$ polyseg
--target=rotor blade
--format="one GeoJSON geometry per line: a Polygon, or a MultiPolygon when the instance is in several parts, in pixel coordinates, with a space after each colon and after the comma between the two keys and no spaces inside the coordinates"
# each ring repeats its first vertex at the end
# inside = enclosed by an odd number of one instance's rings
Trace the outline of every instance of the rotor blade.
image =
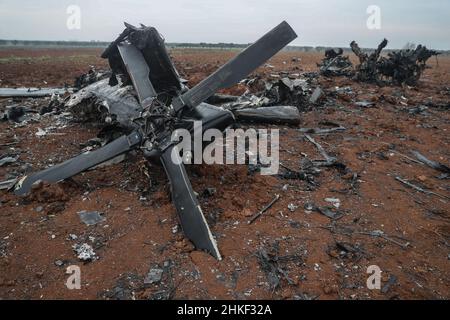
{"type": "Polygon", "coordinates": [[[66,179],[117,156],[130,150],[139,145],[142,139],[140,134],[136,131],[128,136],[124,135],[100,148],[90,152],[86,152],[64,162],[28,176],[23,177],[17,184],[14,192],[18,195],[23,195],[29,192],[33,184],[38,181],[57,182],[66,179]]]}
{"type": "Polygon", "coordinates": [[[204,80],[190,90],[175,99],[172,103],[174,108],[177,112],[185,106],[192,108],[204,101],[216,92],[217,90],[231,86],[237,83],[274,55],[289,43],[297,37],[297,35],[287,22],[284,21],[261,38],[204,80]]]}
{"type": "Polygon", "coordinates": [[[138,50],[135,46],[125,42],[122,42],[117,45],[120,53],[138,96],[140,104],[144,107],[148,106],[152,101],[157,94],[150,80],[149,76],[150,70],[148,65],[141,51],[138,50]]]}
{"type": "Polygon", "coordinates": [[[212,235],[193,190],[185,169],[178,152],[171,152],[177,146],[173,146],[166,149],[162,155],[161,160],[170,182],[171,187],[172,199],[178,213],[182,228],[187,238],[191,240],[197,249],[205,250],[217,259],[221,261],[221,256],[218,250],[216,242],[212,235]],[[180,164],[176,164],[172,159],[172,153],[176,160],[180,164]]]}

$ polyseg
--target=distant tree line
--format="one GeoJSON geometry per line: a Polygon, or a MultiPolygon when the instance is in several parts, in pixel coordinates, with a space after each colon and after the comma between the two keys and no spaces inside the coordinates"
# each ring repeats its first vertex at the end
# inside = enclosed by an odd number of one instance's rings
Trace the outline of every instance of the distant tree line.
{"type": "Polygon", "coordinates": [[[46,41],[41,40],[37,41],[29,40],[0,40],[0,46],[27,46],[34,47],[32,46],[45,47],[63,46],[68,47],[105,47],[109,44],[108,42],[94,41],[46,41]]]}
{"type": "MultiPolygon", "coordinates": [[[[78,47],[103,48],[107,46],[110,42],[98,41],[44,41],[22,40],[0,40],[0,47],[14,46],[29,47],[78,47]]],[[[251,44],[221,43],[208,43],[202,42],[200,43],[166,43],[167,47],[172,48],[215,49],[243,49],[251,44]]],[[[288,51],[313,52],[324,52],[329,49],[334,47],[320,46],[288,46],[284,49],[288,51]]],[[[351,53],[351,49],[348,47],[342,47],[345,53],[351,53]]],[[[416,44],[409,43],[403,48],[412,48],[416,44]]],[[[437,50],[440,52],[446,54],[450,53],[450,51],[437,50]]],[[[361,48],[364,51],[369,51],[374,49],[361,48]]],[[[386,50],[384,51],[388,52],[391,50],[386,50]]]]}
{"type": "MultiPolygon", "coordinates": [[[[43,41],[21,40],[0,40],[0,46],[15,46],[38,47],[92,47],[96,48],[98,47],[103,48],[110,44],[109,42],[97,41],[43,41]]],[[[208,43],[202,42],[200,43],[166,43],[167,47],[172,48],[185,48],[202,49],[206,48],[217,49],[244,49],[251,44],[223,43],[208,43]]],[[[297,46],[289,46],[284,49],[291,51],[301,51],[306,52],[325,51],[328,47],[297,46]]]]}
{"type": "Polygon", "coordinates": [[[200,43],[169,43],[165,44],[169,47],[174,48],[222,48],[227,49],[240,48],[244,48],[248,46],[248,44],[223,43],[206,43],[202,42],[200,43]]]}

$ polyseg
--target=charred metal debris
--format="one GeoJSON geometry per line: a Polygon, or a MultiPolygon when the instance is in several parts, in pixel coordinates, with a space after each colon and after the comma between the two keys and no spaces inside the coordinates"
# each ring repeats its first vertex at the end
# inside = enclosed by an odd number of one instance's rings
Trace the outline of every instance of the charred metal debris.
{"type": "Polygon", "coordinates": [[[433,56],[437,56],[439,52],[427,49],[425,46],[419,45],[414,49],[406,49],[390,52],[385,56],[381,56],[381,52],[387,46],[388,42],[385,38],[378,46],[375,51],[369,54],[365,53],[358,45],[355,41],[351,42],[350,47],[359,60],[360,64],[356,68],[355,78],[360,81],[369,82],[373,82],[381,85],[386,84],[403,85],[401,84],[415,85],[424,71],[427,67],[426,63],[429,58],[433,56]]]}
{"type": "Polygon", "coordinates": [[[85,171],[133,150],[140,150],[149,161],[162,163],[171,187],[172,200],[177,211],[184,234],[190,239],[197,249],[206,251],[219,260],[221,259],[218,247],[202,211],[183,164],[172,160],[175,143],[171,139],[172,131],[181,128],[192,130],[194,120],[202,121],[203,130],[214,128],[222,131],[235,123],[235,118],[247,120],[267,122],[298,122],[300,116],[297,108],[291,106],[276,108],[257,108],[283,102],[297,94],[302,95],[304,82],[297,82],[286,77],[266,87],[267,95],[261,98],[251,96],[232,98],[228,108],[220,107],[205,102],[219,90],[235,85],[247,76],[297,37],[296,33],[286,22],[282,22],[223,66],[192,88],[187,87],[177,71],[166,49],[163,38],[155,28],[142,25],[138,27],[125,23],[125,30],[103,52],[102,57],[108,59],[111,69],[110,73],[99,73],[93,70],[77,79],[75,85],[79,90],[68,98],[65,105],[76,117],[102,123],[116,134],[110,136],[112,141],[95,150],[83,153],[62,163],[32,174],[21,177],[15,187],[15,193],[20,196],[29,193],[34,185],[40,182],[51,183],[63,180],[85,171]]]}
{"type": "Polygon", "coordinates": [[[325,51],[325,56],[318,66],[321,74],[328,77],[333,76],[345,76],[352,77],[358,81],[375,83],[379,85],[416,85],[424,70],[428,67],[426,63],[428,59],[439,54],[437,51],[428,49],[420,44],[413,49],[405,49],[388,52],[386,56],[382,56],[382,50],[387,46],[388,42],[385,38],[372,53],[360,48],[358,44],[353,40],[350,44],[350,48],[359,60],[359,64],[354,68],[348,56],[343,55],[343,49],[329,49],[325,51]]]}
{"type": "MultiPolygon", "coordinates": [[[[94,142],[102,146],[95,150],[86,143],[85,153],[42,171],[20,177],[15,175],[0,183],[0,189],[8,189],[15,185],[15,194],[22,195],[28,194],[37,182],[57,182],[112,161],[122,161],[127,153],[133,150],[140,150],[148,161],[162,164],[170,182],[172,197],[184,233],[198,249],[207,251],[220,261],[221,256],[217,245],[202,211],[183,164],[174,164],[170,158],[175,144],[170,140],[172,132],[179,128],[193,130],[193,120],[202,120],[204,130],[215,128],[222,131],[238,122],[300,124],[300,111],[318,103],[324,97],[324,92],[317,84],[318,73],[299,74],[284,72],[269,75],[269,81],[258,76],[248,77],[257,67],[262,65],[297,36],[287,22],[283,22],[193,88],[188,87],[177,71],[166,49],[163,38],[155,28],[143,26],[136,27],[126,23],[124,32],[103,51],[102,57],[109,60],[110,71],[99,72],[93,68],[86,74],[77,78],[73,89],[30,90],[7,89],[5,95],[34,96],[51,95],[50,103],[37,113],[22,106],[9,106],[1,118],[22,125],[27,121],[38,121],[39,116],[50,112],[63,114],[60,121],[72,120],[97,122],[103,128],[99,135],[103,140],[94,142]],[[232,86],[239,83],[248,89],[242,96],[219,95],[218,90],[232,86]]],[[[374,53],[366,54],[353,40],[351,47],[361,62],[354,70],[348,56],[343,56],[343,50],[327,50],[323,61],[318,65],[320,73],[325,76],[348,76],[360,81],[374,82],[380,84],[415,84],[426,67],[426,61],[437,52],[420,45],[415,49],[390,52],[385,58],[380,55],[387,43],[385,39],[374,53]]],[[[306,180],[312,188],[316,185],[314,178],[323,167],[334,167],[344,174],[351,174],[350,188],[339,192],[355,192],[358,176],[336,158],[328,154],[321,145],[307,134],[325,134],[346,129],[337,124],[331,124],[331,128],[300,128],[299,132],[304,134],[305,139],[316,146],[323,158],[319,160],[302,159],[300,170],[294,170],[283,164],[280,178],[306,180]]],[[[339,219],[343,212],[323,207],[311,206],[311,210],[316,211],[332,219],[339,219]]],[[[448,174],[448,168],[423,157],[419,161],[448,174]]],[[[351,87],[336,88],[336,95],[350,97],[353,93],[351,87]]],[[[1,158],[1,166],[17,162],[13,154],[1,158]]],[[[52,134],[52,128],[38,129],[37,136],[52,134]]],[[[277,200],[277,195],[274,200],[254,217],[251,222],[258,218],[277,200]]],[[[270,255],[260,252],[261,261],[271,261],[270,255]]],[[[402,183],[418,190],[404,181],[396,179],[402,183]]]]}
{"type": "Polygon", "coordinates": [[[334,49],[329,49],[325,51],[325,56],[321,62],[317,64],[319,68],[321,74],[325,76],[352,76],[354,73],[352,64],[348,56],[343,56],[343,51],[340,47],[337,51],[334,49]]]}

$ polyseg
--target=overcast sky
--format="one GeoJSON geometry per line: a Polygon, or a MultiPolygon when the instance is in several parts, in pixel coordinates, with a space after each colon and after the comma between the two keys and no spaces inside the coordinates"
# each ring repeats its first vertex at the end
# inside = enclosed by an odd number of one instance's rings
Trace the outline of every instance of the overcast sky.
{"type": "Polygon", "coordinates": [[[255,41],[260,36],[283,20],[288,21],[299,36],[293,45],[311,45],[348,46],[349,42],[354,39],[363,47],[374,47],[385,37],[390,41],[388,48],[401,48],[408,42],[421,43],[433,48],[442,49],[450,49],[450,0],[275,0],[126,0],[0,0],[0,39],[41,40],[92,40],[111,41],[123,30],[123,20],[135,24],[142,23],[156,27],[164,36],[167,42],[224,42],[247,43],[255,41]],[[368,5],[377,5],[381,10],[381,30],[369,30],[365,24],[369,16],[366,12],[368,5]],[[68,5],[78,5],[81,10],[81,30],[69,30],[66,23],[69,16],[66,12],[68,5]]]}

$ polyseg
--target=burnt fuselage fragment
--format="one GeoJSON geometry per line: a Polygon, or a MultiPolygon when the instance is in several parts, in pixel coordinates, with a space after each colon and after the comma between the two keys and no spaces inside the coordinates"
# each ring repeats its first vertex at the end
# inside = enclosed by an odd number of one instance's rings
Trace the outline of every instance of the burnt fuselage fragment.
{"type": "Polygon", "coordinates": [[[426,63],[429,58],[433,56],[437,56],[439,52],[425,48],[425,46],[419,45],[414,49],[404,49],[390,52],[385,56],[380,55],[389,42],[385,39],[378,45],[377,49],[369,54],[362,50],[356,42],[352,41],[350,45],[351,49],[359,59],[360,64],[356,66],[356,71],[355,78],[360,81],[369,82],[373,82],[381,85],[386,84],[403,85],[401,84],[416,85],[423,72],[427,67],[426,63]]]}

